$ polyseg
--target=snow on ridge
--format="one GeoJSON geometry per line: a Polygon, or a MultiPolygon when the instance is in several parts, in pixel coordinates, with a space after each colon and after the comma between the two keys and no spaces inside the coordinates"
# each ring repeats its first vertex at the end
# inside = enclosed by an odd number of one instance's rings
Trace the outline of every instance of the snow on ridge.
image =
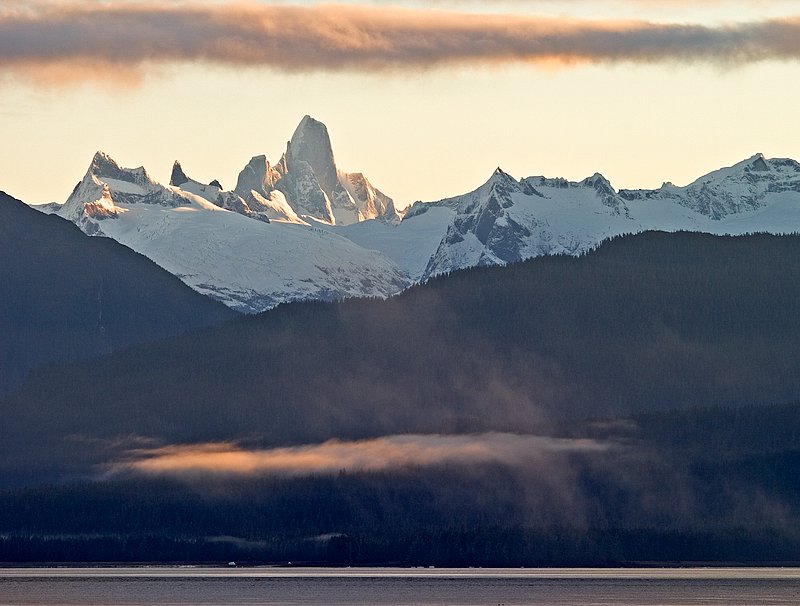
{"type": "MultiPolygon", "coordinates": [[[[295,224],[258,220],[252,208],[249,215],[238,208],[224,208],[244,200],[232,192],[221,192],[217,185],[206,185],[188,178],[180,167],[180,176],[187,179],[179,186],[163,186],[150,179],[143,169],[123,169],[107,156],[95,155],[86,176],[56,213],[74,222],[88,234],[110,237],[145,255],[195,289],[244,312],[258,312],[283,302],[305,299],[330,300],[358,296],[385,297],[398,293],[409,285],[408,277],[380,253],[368,251],[342,236],[311,227],[295,216],[295,224]]],[[[280,195],[266,200],[255,194],[252,200],[274,210],[281,205],[280,195]]]]}
{"type": "Polygon", "coordinates": [[[579,182],[535,176],[517,181],[501,171],[495,171],[486,183],[468,194],[430,203],[415,203],[404,220],[412,220],[437,207],[448,207],[453,213],[443,238],[420,279],[471,266],[504,264],[546,254],[581,254],[612,236],[651,230],[676,231],[683,230],[722,234],[738,234],[756,231],[783,233],[800,231],[800,164],[790,159],[768,159],[758,154],[730,167],[709,173],[687,186],[678,187],[668,183],[656,190],[615,190],[607,179],[598,173],[579,182]]]}
{"type": "Polygon", "coordinates": [[[756,155],[681,187],[668,183],[654,190],[617,190],[598,172],[580,181],[538,176],[517,179],[497,167],[485,183],[468,193],[432,202],[416,202],[400,221],[391,200],[374,187],[362,173],[345,173],[336,168],[325,125],[306,117],[293,138],[295,146],[311,145],[313,151],[293,158],[290,143],[282,160],[272,167],[265,156],[254,156],[243,170],[233,191],[223,191],[216,180],[206,184],[189,178],[176,161],[170,187],[153,182],[144,169],[123,169],[104,153],[96,154],[86,175],[64,205],[55,212],[79,225],[87,234],[111,236],[154,260],[195,288],[243,311],[260,311],[281,302],[308,298],[331,299],[354,296],[387,297],[414,283],[458,269],[484,265],[502,265],[545,254],[583,254],[610,237],[649,230],[738,234],[751,232],[792,233],[800,231],[800,164],[793,160],[756,155]],[[297,204],[298,196],[313,206],[322,202],[328,215],[297,204]],[[311,163],[332,188],[326,194],[311,163]]]}

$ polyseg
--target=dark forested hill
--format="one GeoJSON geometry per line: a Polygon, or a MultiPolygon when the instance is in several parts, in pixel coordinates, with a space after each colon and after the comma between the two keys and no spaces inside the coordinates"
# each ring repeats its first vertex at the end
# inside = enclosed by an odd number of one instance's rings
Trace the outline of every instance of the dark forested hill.
{"type": "Polygon", "coordinates": [[[41,561],[127,561],[260,562],[312,564],[385,564],[457,566],[629,565],[647,563],[796,563],[800,552],[800,404],[685,410],[569,425],[569,435],[609,439],[610,449],[549,457],[543,462],[472,465],[453,464],[302,476],[261,475],[106,478],[0,491],[0,562],[41,561]]]}
{"type": "MultiPolygon", "coordinates": [[[[562,420],[692,407],[787,402],[800,398],[800,313],[800,237],[759,235],[732,238],[697,234],[648,233],[612,241],[583,257],[546,257],[507,267],[468,270],[416,287],[393,299],[293,304],[196,334],[182,336],[103,357],[87,365],[52,368],[34,375],[23,390],[3,403],[5,465],[35,470],[37,458],[56,458],[61,466],[78,455],[92,461],[102,456],[87,446],[78,453],[62,437],[80,435],[93,440],[137,436],[165,443],[247,439],[261,446],[315,442],[334,437],[351,439],[407,432],[541,431],[562,420]],[[25,436],[35,426],[37,441],[25,436]],[[46,439],[46,455],[36,446],[46,439]]],[[[89,300],[96,306],[97,290],[90,290],[89,300]]]]}
{"type": "Polygon", "coordinates": [[[179,280],[144,257],[109,239],[88,237],[70,223],[56,216],[47,216],[0,191],[0,345],[0,396],[17,386],[31,368],[44,363],[64,363],[110,352],[121,347],[153,340],[221,322],[236,315],[224,306],[194,292],[179,280]]]}
{"type": "Polygon", "coordinates": [[[503,268],[472,269],[438,279],[389,300],[291,304],[256,316],[112,353],[84,363],[38,369],[18,392],[0,404],[0,561],[184,560],[465,565],[599,565],[650,562],[792,562],[800,551],[800,404],[800,313],[800,237],[758,235],[733,238],[693,234],[648,233],[614,240],[582,258],[549,257],[503,268]]]}

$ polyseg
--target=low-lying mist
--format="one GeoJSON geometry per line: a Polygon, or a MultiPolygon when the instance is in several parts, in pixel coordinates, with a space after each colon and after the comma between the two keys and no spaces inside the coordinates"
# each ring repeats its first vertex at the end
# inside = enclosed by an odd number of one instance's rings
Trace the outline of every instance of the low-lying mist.
{"type": "Polygon", "coordinates": [[[211,475],[229,476],[326,474],[340,471],[357,472],[398,469],[409,467],[437,466],[452,463],[463,465],[494,463],[517,467],[543,464],[554,456],[577,452],[604,452],[611,444],[592,439],[576,439],[504,433],[487,433],[468,435],[396,435],[360,441],[331,440],[318,444],[266,449],[247,449],[230,442],[164,446],[130,451],[126,457],[108,464],[106,474],[112,477],[125,472],[176,477],[211,475]]]}

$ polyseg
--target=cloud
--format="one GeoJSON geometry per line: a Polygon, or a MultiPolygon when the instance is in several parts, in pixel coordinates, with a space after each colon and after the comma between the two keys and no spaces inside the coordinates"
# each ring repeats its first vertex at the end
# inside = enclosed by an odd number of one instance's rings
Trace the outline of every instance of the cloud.
{"type": "Polygon", "coordinates": [[[455,463],[469,465],[485,463],[528,464],[556,454],[582,452],[604,452],[610,447],[607,443],[586,439],[570,439],[492,432],[472,435],[396,435],[360,441],[330,440],[319,444],[256,450],[242,448],[233,443],[225,442],[168,446],[130,451],[127,457],[108,466],[109,475],[134,472],[147,475],[176,476],[217,475],[221,476],[302,475],[336,472],[343,469],[352,472],[360,472],[455,463]]]}
{"type": "Polygon", "coordinates": [[[644,21],[588,20],[507,14],[485,15],[455,11],[352,5],[207,4],[200,2],[109,3],[71,2],[29,4],[13,2],[0,10],[0,70],[11,73],[57,81],[113,78],[135,82],[152,66],[167,63],[204,62],[229,66],[262,66],[287,72],[357,70],[361,71],[410,70],[457,65],[531,63],[567,65],[588,62],[620,62],[697,61],[736,64],[772,59],[795,60],[800,58],[800,17],[716,26],[652,23],[644,21]]]}

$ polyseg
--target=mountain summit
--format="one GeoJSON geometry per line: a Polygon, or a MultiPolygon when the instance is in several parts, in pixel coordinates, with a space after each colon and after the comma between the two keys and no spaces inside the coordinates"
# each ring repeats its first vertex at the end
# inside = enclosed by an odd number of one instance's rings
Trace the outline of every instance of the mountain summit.
{"type": "Polygon", "coordinates": [[[279,181],[278,186],[306,214],[336,224],[336,214],[333,209],[340,211],[355,209],[355,204],[339,181],[339,177],[327,128],[324,124],[306,115],[301,121],[287,145],[287,149],[281,163],[286,166],[286,173],[283,180],[279,181]]]}
{"type": "Polygon", "coordinates": [[[392,200],[372,185],[362,173],[346,173],[337,168],[327,127],[321,122],[306,114],[295,130],[280,161],[275,165],[270,165],[265,156],[255,156],[240,173],[235,192],[250,204],[253,200],[269,206],[277,211],[285,213],[287,205],[294,216],[304,217],[333,225],[347,225],[371,219],[379,219],[396,224],[400,219],[392,200]]]}

